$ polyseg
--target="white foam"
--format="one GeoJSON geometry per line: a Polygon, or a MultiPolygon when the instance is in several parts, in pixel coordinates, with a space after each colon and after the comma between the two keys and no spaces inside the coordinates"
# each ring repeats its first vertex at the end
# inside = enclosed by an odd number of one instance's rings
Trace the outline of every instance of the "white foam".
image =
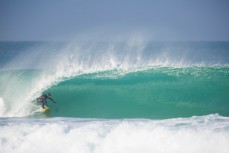
{"type": "Polygon", "coordinates": [[[7,152],[14,153],[14,152],[21,153],[27,152],[40,153],[52,152],[59,153],[65,152],[70,153],[76,152],[81,153],[140,153],[138,152],[150,153],[154,152],[161,153],[200,153],[204,152],[211,153],[225,153],[229,152],[228,144],[229,145],[229,118],[223,118],[207,116],[207,117],[184,119],[174,119],[157,121],[151,120],[95,120],[73,119],[62,118],[46,119],[6,119],[1,121],[0,132],[0,152],[3,153],[7,152]]]}
{"type": "Polygon", "coordinates": [[[6,108],[5,107],[4,101],[2,97],[0,97],[0,116],[2,116],[5,112],[6,108]]]}
{"type": "Polygon", "coordinates": [[[1,111],[1,117],[13,117],[17,116],[17,117],[30,115],[33,110],[36,109],[36,105],[32,101],[45,89],[53,83],[53,81],[50,74],[41,73],[37,73],[36,75],[29,77],[29,76],[28,72],[27,72],[23,70],[15,72],[12,71],[8,73],[8,72],[3,73],[1,76],[5,82],[1,82],[3,90],[4,91],[0,94],[4,99],[5,100],[1,102],[5,109],[4,111],[1,111]]]}

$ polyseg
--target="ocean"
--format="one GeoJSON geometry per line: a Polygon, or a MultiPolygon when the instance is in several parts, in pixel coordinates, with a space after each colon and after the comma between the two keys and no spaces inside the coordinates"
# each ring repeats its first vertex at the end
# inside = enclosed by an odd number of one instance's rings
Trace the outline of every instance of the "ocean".
{"type": "Polygon", "coordinates": [[[150,42],[130,40],[121,42],[4,42],[0,42],[0,153],[48,152],[85,153],[150,153],[154,152],[161,153],[177,153],[181,152],[194,153],[229,153],[229,42],[150,42]],[[57,103],[55,104],[48,100],[50,109],[45,112],[41,111],[41,106],[35,99],[44,93],[51,93],[53,98],[57,103]]]}

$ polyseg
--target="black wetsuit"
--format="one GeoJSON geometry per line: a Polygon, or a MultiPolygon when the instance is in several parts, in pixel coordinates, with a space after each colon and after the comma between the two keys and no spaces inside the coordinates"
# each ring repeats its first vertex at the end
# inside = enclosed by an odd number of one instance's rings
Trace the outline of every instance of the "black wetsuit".
{"type": "Polygon", "coordinates": [[[42,103],[42,107],[43,109],[45,105],[49,107],[47,103],[46,99],[50,99],[51,101],[55,103],[55,102],[52,98],[47,95],[49,94],[43,94],[43,95],[38,98],[37,97],[37,102],[38,102],[42,103]]]}

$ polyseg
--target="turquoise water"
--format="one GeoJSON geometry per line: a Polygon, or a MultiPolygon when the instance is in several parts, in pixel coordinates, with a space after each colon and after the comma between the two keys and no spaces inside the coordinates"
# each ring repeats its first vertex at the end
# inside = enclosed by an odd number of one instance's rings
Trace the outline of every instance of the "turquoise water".
{"type": "Polygon", "coordinates": [[[105,77],[115,72],[112,71],[86,75],[81,75],[62,82],[50,88],[46,92],[52,93],[58,102],[57,106],[53,106],[58,110],[51,110],[49,115],[53,116],[101,118],[151,118],[155,119],[160,118],[189,117],[196,115],[204,115],[218,113],[225,116],[229,116],[228,107],[229,109],[229,68],[227,67],[220,68],[202,67],[193,67],[189,68],[157,68],[141,71],[128,73],[123,76],[111,77],[105,77]]]}
{"type": "Polygon", "coordinates": [[[111,153],[158,152],[171,153],[188,152],[192,153],[201,152],[216,153],[228,153],[229,136],[229,42],[140,42],[128,41],[126,42],[74,42],[70,43],[64,42],[0,42],[0,152],[50,152],[111,153]],[[45,112],[41,111],[41,106],[34,100],[43,93],[52,93],[52,98],[58,103],[54,104],[49,100],[50,109],[45,112]]]}

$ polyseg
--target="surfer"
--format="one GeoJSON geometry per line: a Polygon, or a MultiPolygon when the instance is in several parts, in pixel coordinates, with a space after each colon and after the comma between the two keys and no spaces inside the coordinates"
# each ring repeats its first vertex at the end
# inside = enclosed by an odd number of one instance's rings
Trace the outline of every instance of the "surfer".
{"type": "Polygon", "coordinates": [[[57,103],[51,98],[51,94],[49,93],[47,94],[45,94],[41,95],[38,99],[37,97],[37,102],[43,103],[42,104],[42,108],[45,109],[44,105],[45,107],[45,104],[48,108],[49,107],[46,100],[49,99],[54,103],[57,103]]]}

